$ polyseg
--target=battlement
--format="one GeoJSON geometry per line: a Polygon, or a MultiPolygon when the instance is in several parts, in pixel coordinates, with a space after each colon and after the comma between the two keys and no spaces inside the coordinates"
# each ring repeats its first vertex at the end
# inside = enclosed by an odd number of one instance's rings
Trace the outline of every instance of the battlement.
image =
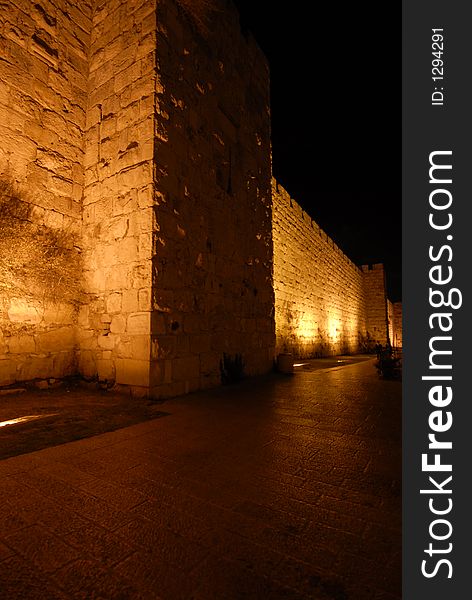
{"type": "Polygon", "coordinates": [[[383,263],[376,263],[374,264],[363,265],[362,264],[361,269],[364,273],[367,273],[371,271],[384,271],[384,267],[383,263]]]}
{"type": "Polygon", "coordinates": [[[314,232],[327,242],[341,258],[350,264],[354,269],[360,269],[344,252],[334,241],[317,223],[310,214],[305,211],[298,203],[295,199],[292,198],[287,190],[273,177],[272,180],[272,184],[273,196],[277,195],[281,203],[283,203],[286,207],[290,206],[290,208],[297,217],[298,218],[305,223],[309,223],[314,232]]]}

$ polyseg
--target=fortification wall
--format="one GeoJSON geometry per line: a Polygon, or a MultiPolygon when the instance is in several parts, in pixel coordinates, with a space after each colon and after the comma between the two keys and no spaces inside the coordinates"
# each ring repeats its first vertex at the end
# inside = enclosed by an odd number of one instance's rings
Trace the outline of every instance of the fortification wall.
{"type": "Polygon", "coordinates": [[[300,357],[318,356],[359,351],[366,336],[366,308],[363,273],[336,245],[333,241],[289,195],[283,187],[273,180],[273,223],[275,310],[277,345],[277,352],[289,351],[300,357]]]}
{"type": "Polygon", "coordinates": [[[241,35],[237,12],[230,2],[215,2],[216,11],[208,13],[206,23],[185,12],[174,0],[158,1],[157,20],[158,28],[157,53],[159,68],[159,85],[156,107],[156,149],[155,205],[157,224],[153,262],[152,387],[154,395],[170,395],[219,384],[221,380],[220,365],[224,354],[231,357],[242,356],[246,374],[262,373],[271,369],[275,344],[273,311],[271,226],[269,76],[266,60],[252,38],[241,35]]]}
{"type": "Polygon", "coordinates": [[[391,344],[393,343],[395,327],[393,303],[389,300],[387,298],[387,307],[388,329],[388,336],[391,344]]]}
{"type": "Polygon", "coordinates": [[[2,60],[0,157],[1,173],[32,191],[27,202],[34,205],[32,240],[40,227],[73,233],[60,241],[82,253],[72,262],[77,270],[73,302],[42,306],[41,288],[26,297],[5,297],[5,284],[2,290],[1,384],[37,377],[61,376],[77,370],[85,377],[132,387],[137,391],[167,395],[220,383],[222,355],[242,356],[248,375],[270,369],[274,347],[271,234],[269,76],[266,61],[252,38],[242,36],[237,13],[232,4],[217,0],[200,12],[190,3],[171,0],[101,0],[76,6],[68,0],[12,0],[0,9],[2,60]]]}
{"type": "Polygon", "coordinates": [[[74,358],[77,280],[80,276],[80,258],[75,248],[80,228],[81,201],[83,178],[83,140],[87,92],[87,53],[90,35],[91,3],[85,0],[78,4],[68,0],[13,0],[0,6],[0,292],[0,385],[36,378],[60,377],[75,371],[74,358]]]}
{"type": "Polygon", "coordinates": [[[393,307],[394,335],[392,341],[392,345],[398,348],[402,348],[402,302],[397,302],[393,304],[393,307]]]}
{"type": "MultiPolygon", "coordinates": [[[[163,397],[220,384],[226,358],[235,366],[241,358],[247,375],[269,371],[276,350],[275,321],[277,326],[277,351],[290,350],[302,357],[363,350],[366,341],[386,343],[388,319],[383,266],[357,268],[281,187],[271,180],[269,65],[252,37],[241,33],[238,15],[232,3],[225,0],[196,4],[183,0],[84,0],[77,6],[69,0],[9,0],[0,10],[0,386],[23,380],[56,378],[75,373],[139,393],[163,397]]],[[[396,307],[389,307],[395,337],[396,307]]]]}
{"type": "Polygon", "coordinates": [[[371,265],[362,265],[362,269],[364,276],[364,286],[365,294],[368,299],[366,303],[366,326],[370,344],[378,344],[385,345],[389,342],[388,335],[389,328],[388,323],[388,310],[386,290],[385,272],[383,264],[378,263],[371,265]]]}
{"type": "Polygon", "coordinates": [[[129,0],[103,0],[98,2],[93,15],[85,144],[85,180],[83,204],[83,235],[85,290],[88,296],[79,313],[79,346],[78,363],[80,373],[89,378],[98,377],[101,382],[130,386],[137,392],[147,393],[149,385],[153,230],[157,229],[153,209],[154,111],[156,84],[156,2],[129,0]]]}

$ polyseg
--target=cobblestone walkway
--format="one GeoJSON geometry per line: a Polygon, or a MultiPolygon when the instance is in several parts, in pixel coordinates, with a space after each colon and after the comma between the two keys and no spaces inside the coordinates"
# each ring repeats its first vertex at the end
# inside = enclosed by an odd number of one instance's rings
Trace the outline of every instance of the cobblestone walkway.
{"type": "Polygon", "coordinates": [[[401,384],[378,379],[371,360],[336,369],[312,371],[303,368],[292,377],[246,381],[242,385],[172,400],[161,406],[170,415],[105,434],[0,461],[0,597],[4,600],[74,600],[231,599],[399,600],[401,591],[401,384]]]}

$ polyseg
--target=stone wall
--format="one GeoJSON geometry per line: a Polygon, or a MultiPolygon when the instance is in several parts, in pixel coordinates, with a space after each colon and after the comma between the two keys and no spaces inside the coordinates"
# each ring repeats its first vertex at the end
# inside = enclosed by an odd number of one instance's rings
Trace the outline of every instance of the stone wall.
{"type": "Polygon", "coordinates": [[[392,340],[392,345],[398,348],[402,348],[402,302],[397,302],[393,304],[393,314],[394,330],[394,334],[392,340]]]}
{"type": "MultiPolygon", "coordinates": [[[[29,234],[34,227],[38,234],[51,240],[61,238],[53,232],[67,232],[68,243],[79,234],[83,177],[83,138],[87,92],[87,54],[90,36],[91,6],[87,0],[81,2],[46,0],[13,0],[0,5],[0,186],[14,186],[16,195],[27,208],[27,214],[20,206],[20,213],[28,216],[29,234]]],[[[0,236],[3,275],[0,287],[0,386],[19,380],[56,377],[72,373],[75,369],[74,347],[76,311],[73,303],[65,303],[53,297],[46,281],[28,280],[29,269],[36,259],[34,248],[29,249],[26,237],[19,237],[9,247],[5,213],[1,213],[0,236]],[[5,271],[14,268],[21,270],[21,285],[4,277],[5,271]]]]}
{"type": "Polygon", "coordinates": [[[0,106],[0,172],[29,190],[37,224],[80,234],[76,247],[82,252],[84,293],[72,306],[42,306],[38,298],[2,298],[2,385],[18,379],[67,375],[76,369],[87,378],[130,387],[137,393],[168,395],[217,384],[221,379],[220,364],[224,357],[242,357],[248,375],[269,370],[274,348],[271,234],[269,76],[266,60],[252,38],[241,35],[237,10],[224,0],[209,4],[209,13],[196,12],[190,3],[171,0],[98,0],[76,6],[67,0],[12,0],[0,8],[0,42],[2,46],[0,106]],[[58,363],[55,353],[69,357],[58,363]]]}
{"type": "MultiPolygon", "coordinates": [[[[275,322],[277,326],[277,351],[288,349],[303,357],[356,351],[375,341],[386,342],[387,308],[383,266],[357,268],[281,187],[271,183],[269,76],[267,61],[251,36],[242,33],[235,7],[227,0],[196,4],[181,0],[84,0],[77,5],[69,0],[12,0],[0,5],[0,218],[0,386],[23,380],[57,378],[74,373],[134,393],[165,397],[219,384],[228,366],[242,360],[247,375],[269,371],[276,351],[275,322]],[[16,236],[4,218],[13,206],[22,233],[16,236]],[[49,272],[28,274],[41,258],[49,259],[49,272]]],[[[392,335],[398,309],[391,307],[392,335]]]]}
{"type": "Polygon", "coordinates": [[[395,333],[394,334],[395,330],[394,313],[393,304],[390,300],[387,299],[387,307],[388,329],[388,338],[391,344],[392,344],[394,339],[395,333]]]}
{"type": "Polygon", "coordinates": [[[363,273],[336,245],[333,241],[289,195],[284,188],[273,180],[273,223],[275,310],[277,345],[277,352],[289,351],[300,357],[319,356],[359,351],[367,335],[366,318],[366,305],[363,273]]]}
{"type": "Polygon", "coordinates": [[[266,373],[272,365],[275,344],[273,310],[271,225],[269,75],[266,59],[252,38],[241,35],[237,12],[229,2],[215,2],[216,10],[209,15],[208,28],[203,28],[173,0],[158,1],[157,20],[158,25],[157,56],[159,67],[159,84],[156,107],[156,150],[155,203],[157,226],[153,264],[152,367],[152,389],[154,395],[171,395],[220,384],[220,364],[225,354],[233,361],[238,354],[243,358],[245,374],[266,373]]]}
{"type": "Polygon", "coordinates": [[[366,299],[366,324],[369,340],[375,344],[379,343],[385,345],[390,341],[388,335],[388,322],[389,318],[388,313],[385,273],[383,264],[378,263],[371,265],[362,265],[362,269],[364,276],[364,288],[366,299]]]}
{"type": "Polygon", "coordinates": [[[85,271],[85,288],[89,301],[81,308],[79,316],[79,344],[78,363],[80,373],[88,378],[97,378],[104,383],[130,386],[135,393],[147,393],[149,386],[153,233],[157,228],[153,208],[153,179],[156,73],[156,2],[129,0],[106,0],[97,2],[93,15],[85,144],[85,181],[83,203],[83,236],[85,271]]]}

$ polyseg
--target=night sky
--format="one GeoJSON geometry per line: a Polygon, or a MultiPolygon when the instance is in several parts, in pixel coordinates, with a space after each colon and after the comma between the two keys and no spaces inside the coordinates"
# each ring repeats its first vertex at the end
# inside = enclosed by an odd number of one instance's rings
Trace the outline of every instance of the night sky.
{"type": "Polygon", "coordinates": [[[311,17],[304,10],[311,4],[299,2],[290,4],[249,0],[234,0],[240,12],[242,27],[251,31],[269,60],[271,71],[272,132],[274,176],[356,264],[382,262],[386,265],[389,296],[394,302],[401,299],[401,11],[381,12],[379,3],[323,4],[323,10],[311,17]]]}

